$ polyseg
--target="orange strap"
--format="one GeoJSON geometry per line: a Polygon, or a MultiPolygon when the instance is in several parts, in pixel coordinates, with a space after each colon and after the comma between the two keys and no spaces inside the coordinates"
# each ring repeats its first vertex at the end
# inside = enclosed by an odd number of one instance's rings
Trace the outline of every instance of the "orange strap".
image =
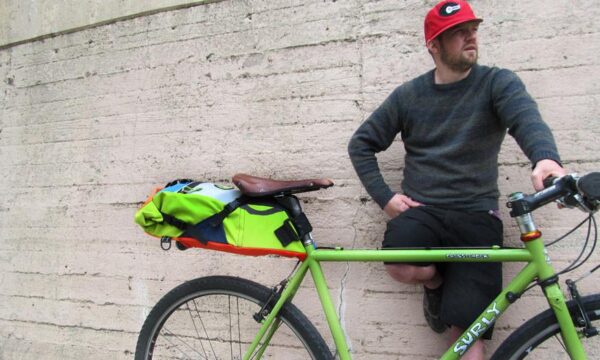
{"type": "Polygon", "coordinates": [[[228,252],[243,255],[254,256],[277,255],[285,257],[295,257],[302,261],[306,258],[306,253],[302,253],[293,251],[263,248],[241,248],[232,245],[208,241],[205,245],[201,243],[196,239],[183,237],[181,238],[174,238],[174,240],[178,241],[188,248],[201,248],[220,251],[228,252]]]}

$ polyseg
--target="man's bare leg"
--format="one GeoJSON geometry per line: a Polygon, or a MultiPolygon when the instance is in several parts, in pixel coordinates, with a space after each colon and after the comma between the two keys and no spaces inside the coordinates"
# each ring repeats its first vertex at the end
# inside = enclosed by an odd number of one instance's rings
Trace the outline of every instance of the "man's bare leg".
{"type": "Polygon", "coordinates": [[[392,264],[385,266],[388,273],[396,280],[403,283],[414,284],[424,284],[423,305],[423,314],[427,323],[432,330],[437,333],[444,333],[447,329],[447,325],[441,320],[440,316],[442,297],[442,290],[441,286],[443,282],[442,277],[434,265],[422,266],[418,266],[406,264],[392,264]]]}
{"type": "Polygon", "coordinates": [[[424,266],[417,266],[406,264],[386,264],[386,270],[391,277],[400,282],[408,284],[421,284],[430,289],[436,289],[442,284],[443,280],[441,276],[434,265],[424,266]]]}
{"type": "MultiPolygon", "coordinates": [[[[461,360],[484,360],[485,348],[484,341],[480,339],[474,343],[471,347],[461,358],[461,360]]],[[[450,339],[450,346],[461,336],[464,331],[464,329],[459,328],[455,326],[451,326],[449,331],[450,339]]]]}

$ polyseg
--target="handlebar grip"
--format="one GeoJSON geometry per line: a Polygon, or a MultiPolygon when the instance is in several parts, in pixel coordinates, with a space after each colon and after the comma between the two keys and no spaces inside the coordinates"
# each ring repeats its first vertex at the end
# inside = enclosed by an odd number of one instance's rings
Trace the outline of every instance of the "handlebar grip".
{"type": "Polygon", "coordinates": [[[582,194],[590,201],[600,201],[600,172],[593,172],[582,177],[577,183],[577,185],[582,194]]]}

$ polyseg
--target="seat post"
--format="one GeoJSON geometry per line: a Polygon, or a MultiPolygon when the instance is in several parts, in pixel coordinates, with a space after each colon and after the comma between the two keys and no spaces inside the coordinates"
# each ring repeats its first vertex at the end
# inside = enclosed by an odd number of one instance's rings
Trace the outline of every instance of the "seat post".
{"type": "MultiPolygon", "coordinates": [[[[300,219],[304,220],[303,224],[308,227],[307,233],[303,235],[301,239],[304,245],[310,245],[314,244],[311,234],[312,227],[308,221],[305,214],[304,214],[299,201],[298,198],[292,195],[285,195],[281,196],[275,196],[275,198],[279,204],[285,208],[292,219],[300,219]]],[[[295,222],[296,227],[301,224],[295,222]]]]}
{"type": "Polygon", "coordinates": [[[299,201],[297,197],[289,195],[277,196],[275,198],[279,204],[283,206],[289,213],[290,216],[294,218],[302,214],[303,212],[299,201]]]}

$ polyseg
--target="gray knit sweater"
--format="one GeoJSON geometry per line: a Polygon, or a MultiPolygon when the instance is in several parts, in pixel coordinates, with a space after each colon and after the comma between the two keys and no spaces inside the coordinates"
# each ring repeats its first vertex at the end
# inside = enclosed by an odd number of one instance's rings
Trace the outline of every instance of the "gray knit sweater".
{"type": "Polygon", "coordinates": [[[409,197],[424,204],[469,211],[480,211],[498,208],[498,154],[507,130],[516,140],[533,165],[543,159],[560,160],[553,137],[548,127],[542,120],[536,104],[517,75],[508,70],[475,65],[467,78],[451,84],[439,85],[434,84],[434,70],[430,71],[396,88],[378,109],[362,124],[351,138],[348,148],[351,160],[360,179],[370,195],[382,209],[394,194],[381,175],[375,154],[388,148],[399,132],[405,148],[405,163],[402,190],[409,197]]]}

